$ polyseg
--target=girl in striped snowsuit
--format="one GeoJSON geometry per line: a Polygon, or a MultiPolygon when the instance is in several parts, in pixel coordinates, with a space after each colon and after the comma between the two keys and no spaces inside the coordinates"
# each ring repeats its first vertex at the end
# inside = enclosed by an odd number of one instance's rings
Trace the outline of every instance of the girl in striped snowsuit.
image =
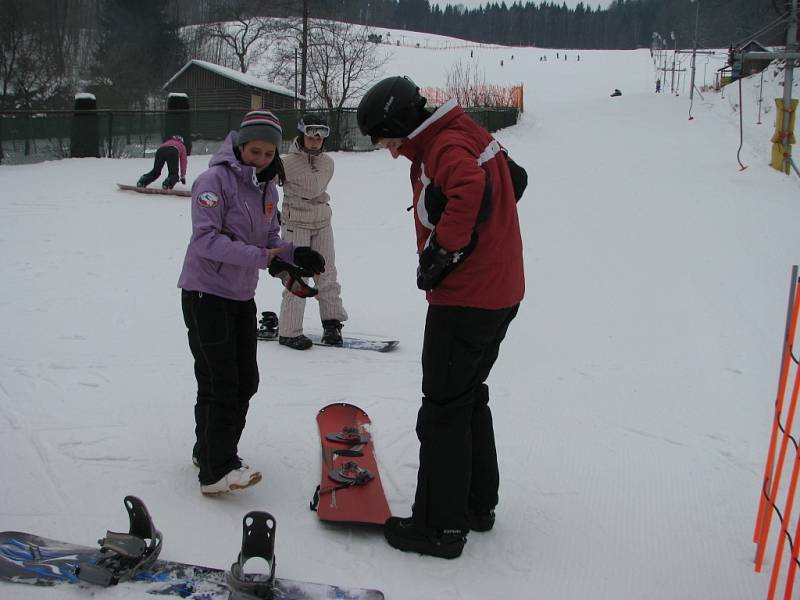
{"type": "MultiPolygon", "coordinates": [[[[325,271],[313,277],[319,292],[316,296],[323,328],[322,342],[339,346],[342,342],[341,333],[342,323],[348,318],[341,299],[341,289],[337,279],[333,232],[331,221],[330,197],[326,190],[334,172],[334,161],[324,150],[324,142],[330,131],[324,117],[317,115],[304,115],[298,123],[299,136],[295,139],[290,151],[283,159],[286,178],[283,188],[282,221],[283,239],[299,246],[308,246],[325,257],[325,271]]],[[[303,318],[305,307],[305,299],[286,292],[283,296],[279,320],[279,344],[301,351],[310,348],[313,342],[303,334],[303,318]]]]}

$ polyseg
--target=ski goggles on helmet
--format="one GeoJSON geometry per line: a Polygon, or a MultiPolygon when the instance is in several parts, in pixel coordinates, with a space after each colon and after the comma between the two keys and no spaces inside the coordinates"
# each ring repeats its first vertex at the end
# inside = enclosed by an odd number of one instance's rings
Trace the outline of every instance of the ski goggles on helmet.
{"type": "Polygon", "coordinates": [[[302,126],[302,131],[305,136],[314,138],[318,138],[323,139],[328,137],[330,133],[330,128],[326,125],[312,124],[302,126]]]}

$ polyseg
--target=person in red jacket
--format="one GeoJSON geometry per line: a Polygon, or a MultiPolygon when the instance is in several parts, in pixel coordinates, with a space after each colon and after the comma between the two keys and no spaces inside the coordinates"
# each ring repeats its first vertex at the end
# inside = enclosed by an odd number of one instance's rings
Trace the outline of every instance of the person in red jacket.
{"type": "Polygon", "coordinates": [[[378,81],[362,98],[356,115],[361,132],[389,151],[394,158],[403,156],[411,160],[411,178],[419,265],[416,285],[426,292],[428,306],[422,353],[422,402],[415,427],[420,444],[419,468],[415,499],[410,518],[390,517],[383,528],[388,543],[398,549],[453,559],[461,554],[469,530],[487,531],[493,527],[498,496],[499,478],[488,386],[485,382],[497,358],[501,344],[524,296],[522,244],[516,204],[519,195],[505,150],[452,99],[432,113],[425,108],[426,101],[410,78],[397,76],[378,81]]]}
{"type": "Polygon", "coordinates": [[[165,162],[168,168],[168,175],[162,183],[162,188],[166,190],[172,189],[179,181],[185,185],[188,161],[187,152],[183,137],[179,135],[174,135],[165,140],[156,151],[153,169],[141,176],[137,183],[137,187],[146,187],[160,176],[165,162]]]}

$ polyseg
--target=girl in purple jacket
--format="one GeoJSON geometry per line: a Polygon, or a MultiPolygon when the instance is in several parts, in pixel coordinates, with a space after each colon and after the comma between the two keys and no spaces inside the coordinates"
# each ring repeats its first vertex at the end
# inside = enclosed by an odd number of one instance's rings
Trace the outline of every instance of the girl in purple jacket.
{"type": "Polygon", "coordinates": [[[300,279],[324,271],[324,259],[316,251],[281,240],[277,211],[278,194],[275,180],[282,186],[284,175],[278,151],[282,136],[280,122],[270,111],[254,111],[246,114],[238,132],[232,131],[209,162],[209,168],[196,179],[192,187],[192,232],[178,284],[182,291],[182,306],[198,387],[195,409],[196,437],[192,460],[199,468],[200,491],[208,496],[248,487],[260,481],[262,474],[243,462],[238,453],[238,443],[244,428],[250,399],[257,391],[259,380],[256,358],[257,332],[255,294],[260,269],[269,269],[270,274],[281,279],[289,290],[304,297],[316,293],[300,279]]]}

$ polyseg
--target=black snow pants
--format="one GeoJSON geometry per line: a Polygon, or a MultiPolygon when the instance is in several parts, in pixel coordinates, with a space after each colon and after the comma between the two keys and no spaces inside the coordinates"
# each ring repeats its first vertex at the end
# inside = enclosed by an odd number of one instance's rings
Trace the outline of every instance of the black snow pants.
{"type": "Polygon", "coordinates": [[[172,146],[163,146],[156,150],[153,169],[142,176],[140,181],[146,186],[156,180],[161,174],[164,165],[166,164],[168,169],[168,178],[171,183],[170,188],[179,180],[179,153],[178,149],[172,146]]]}
{"type": "Polygon", "coordinates": [[[250,400],[258,388],[256,304],[254,300],[240,301],[227,299],[210,294],[182,290],[182,308],[198,386],[195,408],[196,442],[193,451],[198,460],[200,468],[199,479],[202,485],[216,482],[232,470],[242,466],[238,453],[238,444],[245,425],[250,400]]]}
{"type": "Polygon", "coordinates": [[[500,346],[518,309],[518,305],[505,309],[494,310],[449,306],[428,306],[422,354],[423,379],[422,384],[423,398],[417,421],[416,429],[420,444],[420,461],[413,516],[414,520],[422,526],[438,529],[468,529],[468,508],[480,512],[495,508],[498,502],[499,476],[491,411],[489,407],[489,389],[485,382],[498,356],[500,346]]]}

